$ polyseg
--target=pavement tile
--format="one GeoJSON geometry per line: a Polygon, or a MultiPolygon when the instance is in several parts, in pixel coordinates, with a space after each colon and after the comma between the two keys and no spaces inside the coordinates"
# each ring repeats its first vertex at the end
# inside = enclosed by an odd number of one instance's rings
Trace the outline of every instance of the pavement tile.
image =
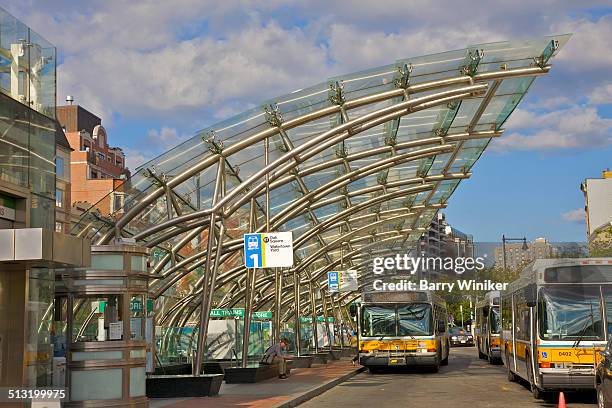
{"type": "Polygon", "coordinates": [[[224,408],[229,407],[262,408],[270,407],[290,400],[304,393],[317,386],[342,376],[356,369],[351,363],[350,358],[337,361],[333,361],[325,365],[314,365],[310,368],[292,369],[289,378],[285,380],[277,379],[271,379],[255,384],[223,384],[220,391],[220,395],[216,397],[177,399],[150,399],[150,408],[224,408]]]}

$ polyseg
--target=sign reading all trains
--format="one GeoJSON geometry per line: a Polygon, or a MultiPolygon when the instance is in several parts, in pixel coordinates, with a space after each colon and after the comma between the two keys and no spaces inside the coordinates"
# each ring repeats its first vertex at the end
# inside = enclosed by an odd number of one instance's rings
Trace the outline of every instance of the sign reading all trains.
{"type": "Polygon", "coordinates": [[[245,267],[250,268],[288,267],[293,267],[293,240],[291,232],[279,232],[275,233],[264,233],[244,234],[244,249],[245,267]]]}

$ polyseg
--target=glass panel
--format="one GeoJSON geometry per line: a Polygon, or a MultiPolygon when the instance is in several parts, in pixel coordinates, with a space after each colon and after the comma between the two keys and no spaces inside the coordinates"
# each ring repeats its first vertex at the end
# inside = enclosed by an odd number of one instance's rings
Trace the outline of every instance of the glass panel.
{"type": "Polygon", "coordinates": [[[145,272],[147,269],[147,259],[145,256],[135,255],[131,254],[131,270],[134,271],[140,271],[145,272]]]}
{"type": "Polygon", "coordinates": [[[122,254],[91,254],[91,265],[92,269],[120,270],[123,270],[124,265],[123,260],[124,258],[122,254]]]}
{"type": "Polygon", "coordinates": [[[131,297],[130,308],[130,320],[131,340],[143,340],[143,317],[144,313],[143,309],[144,305],[142,295],[136,295],[131,297]]]}
{"type": "Polygon", "coordinates": [[[85,371],[73,370],[71,373],[71,401],[99,400],[122,399],[122,369],[100,369],[85,371]]]}
{"type": "Polygon", "coordinates": [[[123,351],[92,351],[90,352],[71,352],[72,360],[73,361],[101,360],[114,360],[123,358],[123,351]]]}
{"type": "Polygon", "coordinates": [[[120,279],[84,279],[82,280],[75,280],[73,281],[75,285],[98,285],[119,286],[123,286],[126,280],[120,279]]]}
{"type": "Polygon", "coordinates": [[[115,296],[112,295],[104,297],[75,297],[74,304],[74,311],[72,341],[77,342],[91,342],[111,340],[121,340],[123,337],[123,331],[121,306],[122,296],[115,296]]]}
{"type": "Polygon", "coordinates": [[[146,354],[146,350],[142,349],[137,349],[139,350],[131,350],[130,353],[130,358],[145,358],[146,354]]]}
{"type": "Polygon", "coordinates": [[[130,369],[130,397],[144,396],[146,389],[145,385],[146,381],[146,375],[144,367],[134,367],[130,369]]]}
{"type": "Polygon", "coordinates": [[[52,310],[54,302],[54,270],[45,268],[33,268],[29,274],[29,282],[27,310],[25,346],[26,354],[25,362],[26,366],[26,383],[32,387],[51,386],[53,348],[51,344],[51,328],[53,315],[52,310]]]}

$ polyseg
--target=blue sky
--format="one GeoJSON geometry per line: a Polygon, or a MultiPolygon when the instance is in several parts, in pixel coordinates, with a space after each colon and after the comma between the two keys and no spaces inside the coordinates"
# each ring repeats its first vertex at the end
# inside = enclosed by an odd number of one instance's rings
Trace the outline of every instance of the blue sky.
{"type": "Polygon", "coordinates": [[[133,167],[188,138],[197,130],[241,112],[269,98],[324,81],[327,77],[391,63],[397,59],[460,48],[477,43],[573,32],[572,39],[553,62],[552,74],[539,79],[506,125],[504,137],[494,141],[476,165],[472,178],[462,183],[449,202],[446,212],[450,223],[481,241],[499,240],[502,234],[532,238],[543,236],[553,241],[585,241],[584,200],[578,185],[586,178],[599,177],[603,169],[612,167],[612,9],[607,1],[517,1],[509,2],[438,0],[340,1],[298,0],[293,2],[273,0],[263,2],[186,0],[164,1],[80,1],[77,6],[69,0],[8,2],[0,0],[0,4],[58,47],[58,97],[60,104],[68,93],[80,104],[103,117],[111,142],[125,149],[129,164],[133,167]]]}

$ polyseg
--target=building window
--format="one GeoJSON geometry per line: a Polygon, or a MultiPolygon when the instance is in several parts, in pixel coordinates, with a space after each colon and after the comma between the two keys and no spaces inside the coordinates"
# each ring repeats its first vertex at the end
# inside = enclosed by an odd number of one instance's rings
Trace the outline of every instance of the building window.
{"type": "Polygon", "coordinates": [[[59,222],[55,222],[55,231],[58,232],[62,233],[63,231],[63,223],[59,222]]]}
{"type": "Polygon", "coordinates": [[[56,171],[56,176],[61,177],[65,176],[64,175],[64,162],[63,158],[59,157],[56,157],[55,161],[56,171]]]}
{"type": "Polygon", "coordinates": [[[97,179],[98,177],[98,176],[97,172],[92,170],[91,173],[91,178],[93,179],[97,179]]]}
{"type": "Polygon", "coordinates": [[[100,160],[104,161],[105,159],[105,157],[103,153],[98,152],[97,155],[100,160]]]}
{"type": "Polygon", "coordinates": [[[63,199],[64,191],[59,189],[57,189],[56,192],[56,207],[60,207],[59,208],[63,207],[63,199]]]}
{"type": "Polygon", "coordinates": [[[125,195],[124,193],[114,192],[113,194],[112,203],[112,207],[111,212],[119,212],[117,211],[123,212],[124,201],[125,195]]]}

